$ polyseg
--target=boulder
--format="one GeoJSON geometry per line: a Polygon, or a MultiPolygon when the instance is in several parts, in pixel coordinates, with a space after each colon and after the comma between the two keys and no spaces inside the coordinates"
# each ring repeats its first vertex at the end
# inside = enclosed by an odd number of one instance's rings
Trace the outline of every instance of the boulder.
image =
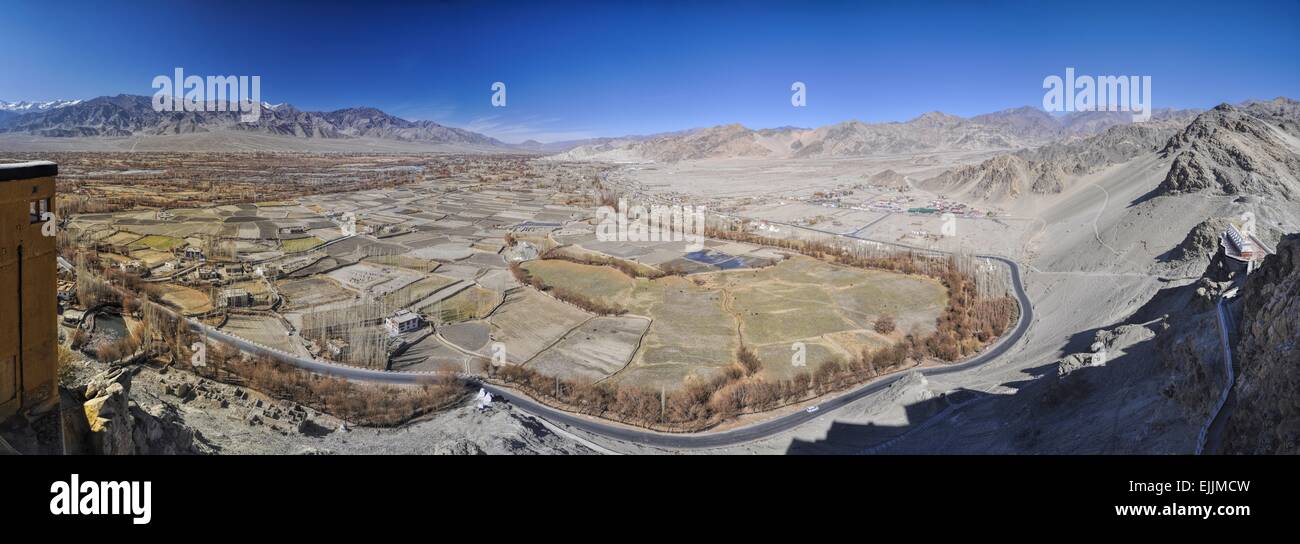
{"type": "Polygon", "coordinates": [[[127,455],[135,453],[133,431],[133,421],[129,410],[127,389],[119,383],[112,383],[102,389],[94,388],[96,396],[83,403],[83,410],[90,435],[90,453],[102,455],[127,455]]]}

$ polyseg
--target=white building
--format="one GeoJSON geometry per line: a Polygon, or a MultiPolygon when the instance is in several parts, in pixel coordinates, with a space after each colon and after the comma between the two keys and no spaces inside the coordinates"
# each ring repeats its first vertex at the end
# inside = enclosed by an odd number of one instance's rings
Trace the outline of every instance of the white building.
{"type": "Polygon", "coordinates": [[[418,330],[422,325],[422,321],[419,315],[413,313],[404,309],[396,312],[393,316],[386,318],[384,324],[390,336],[398,336],[401,334],[418,330]]]}

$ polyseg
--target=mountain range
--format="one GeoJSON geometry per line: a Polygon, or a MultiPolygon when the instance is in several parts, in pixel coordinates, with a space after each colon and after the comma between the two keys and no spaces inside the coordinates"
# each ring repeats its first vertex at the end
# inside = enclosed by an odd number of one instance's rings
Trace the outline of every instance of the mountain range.
{"type": "MultiPolygon", "coordinates": [[[[948,172],[926,184],[947,189],[982,187],[980,193],[1059,192],[1063,177],[1085,173],[1159,146],[1200,112],[1192,110],[1157,110],[1149,122],[1133,125],[1129,112],[1076,112],[1057,116],[1033,107],[1021,107],[965,118],[933,111],[904,122],[866,123],[855,120],[813,128],[789,127],[754,129],[735,124],[640,136],[609,137],[546,143],[531,141],[511,145],[482,134],[429,121],[409,121],[371,107],[354,107],[325,112],[304,111],[288,104],[264,104],[257,122],[239,123],[238,112],[155,112],[151,97],[126,94],[89,99],[36,102],[0,102],[0,147],[12,147],[18,137],[23,145],[67,149],[142,139],[177,150],[254,142],[259,150],[342,150],[346,149],[405,150],[451,149],[481,152],[547,154],[558,160],[637,161],[671,162],[706,159],[765,158],[784,159],[862,157],[953,151],[1006,151],[983,163],[948,172]]],[[[1300,134],[1293,101],[1282,99],[1248,103],[1252,118],[1266,118],[1291,137],[1300,134]]],[[[1209,167],[1190,163],[1185,168],[1209,167]]]]}
{"type": "Polygon", "coordinates": [[[1300,196],[1296,172],[1300,172],[1300,157],[1295,153],[1296,136],[1300,134],[1300,102],[1281,97],[1270,101],[1248,101],[1238,105],[1222,104],[1208,111],[1172,110],[1157,112],[1149,122],[1111,126],[1095,135],[1058,141],[1042,146],[997,155],[979,163],[950,169],[920,183],[926,189],[985,201],[1002,202],[1026,195],[1050,195],[1063,192],[1079,177],[1125,162],[1148,152],[1174,159],[1156,194],[1173,194],[1205,191],[1219,195],[1258,194],[1293,200],[1300,196]]]}
{"type": "Polygon", "coordinates": [[[444,126],[431,121],[410,121],[393,116],[374,108],[350,108],[327,112],[306,112],[287,104],[277,105],[264,104],[259,119],[251,123],[239,123],[239,113],[228,111],[171,112],[154,110],[151,96],[119,95],[72,102],[53,107],[5,108],[10,114],[0,120],[0,132],[15,133],[54,138],[156,136],[234,131],[312,139],[339,139],[362,138],[414,142],[470,144],[506,149],[507,145],[493,138],[467,130],[444,126]]]}
{"type": "Polygon", "coordinates": [[[1038,146],[1065,139],[1095,135],[1113,126],[1131,124],[1131,114],[1124,112],[1076,112],[1064,115],[1054,115],[1033,107],[1022,107],[966,118],[939,112],[929,112],[905,122],[869,123],[854,120],[816,128],[787,127],[757,130],[734,124],[641,138],[616,138],[577,147],[557,155],[557,159],[586,160],[675,162],[685,160],[743,158],[820,158],[853,157],[932,152],[1009,150],[1038,146]]]}

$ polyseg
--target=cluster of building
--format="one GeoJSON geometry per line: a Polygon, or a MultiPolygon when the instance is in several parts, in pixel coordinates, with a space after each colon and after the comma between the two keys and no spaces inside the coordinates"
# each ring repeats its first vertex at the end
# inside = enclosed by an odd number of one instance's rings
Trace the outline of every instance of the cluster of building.
{"type": "Polygon", "coordinates": [[[895,196],[876,199],[869,203],[866,207],[866,211],[871,211],[891,213],[905,213],[914,198],[902,195],[895,195],[895,196]]]}

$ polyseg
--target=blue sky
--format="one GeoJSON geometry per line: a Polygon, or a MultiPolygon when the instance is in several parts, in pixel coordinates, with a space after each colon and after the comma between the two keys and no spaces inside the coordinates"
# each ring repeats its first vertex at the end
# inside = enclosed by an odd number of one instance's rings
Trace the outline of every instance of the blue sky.
{"type": "Polygon", "coordinates": [[[1152,75],[1154,107],[1205,107],[1252,98],[1300,97],[1300,2],[883,2],[559,2],[356,2],[119,2],[18,2],[6,0],[0,42],[0,100],[38,100],[124,93],[150,95],[152,78],[180,66],[193,75],[261,75],[263,99],[317,111],[367,104],[408,119],[426,119],[483,132],[510,142],[653,133],[732,122],[752,127],[816,126],[848,120],[903,121],[933,109],[965,116],[1025,105],[1041,106],[1043,78],[1073,66],[1080,75],[1152,75]],[[807,108],[792,108],[789,88],[795,80],[807,84],[807,108]],[[507,108],[491,107],[491,86],[496,80],[507,84],[507,108]]]}

